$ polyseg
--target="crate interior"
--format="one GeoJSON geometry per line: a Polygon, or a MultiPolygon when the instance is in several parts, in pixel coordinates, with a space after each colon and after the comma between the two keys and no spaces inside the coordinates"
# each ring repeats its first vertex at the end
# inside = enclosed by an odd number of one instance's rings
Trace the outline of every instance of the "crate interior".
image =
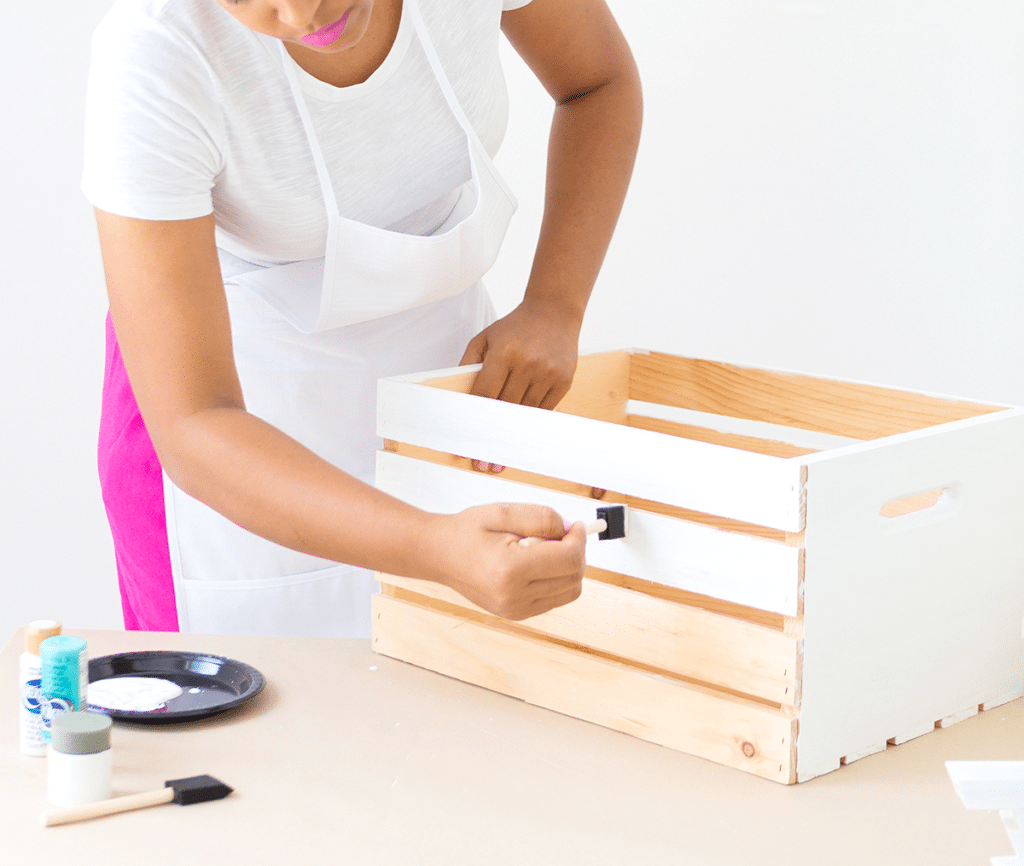
{"type": "MultiPolygon", "coordinates": [[[[857,441],[872,440],[999,411],[1006,407],[926,395],[913,392],[734,365],[655,352],[616,351],[581,356],[573,387],[556,411],[780,457],[793,457],[857,441]]],[[[425,381],[426,385],[468,392],[475,374],[468,373],[425,381]]]]}
{"type": "MultiPolygon", "coordinates": [[[[752,368],[655,352],[621,350],[582,356],[572,388],[557,408],[560,412],[702,442],[787,459],[996,412],[1008,407],[933,396],[907,391],[752,368]]],[[[800,535],[683,509],[610,491],[592,490],[593,497],[797,545],[800,535]]],[[[937,489],[886,504],[879,514],[884,517],[895,517],[934,505],[943,492],[937,489]]],[[[424,385],[468,392],[475,374],[467,373],[425,381],[424,385]]],[[[549,487],[559,482],[526,473],[520,480],[549,487]]]]}

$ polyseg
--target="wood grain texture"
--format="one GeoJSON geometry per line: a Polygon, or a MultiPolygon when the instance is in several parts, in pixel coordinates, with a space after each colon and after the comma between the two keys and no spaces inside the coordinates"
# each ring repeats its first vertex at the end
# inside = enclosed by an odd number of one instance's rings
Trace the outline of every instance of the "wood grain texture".
{"type": "MultiPolygon", "coordinates": [[[[509,625],[512,630],[527,631],[539,637],[552,637],[607,654],[627,663],[634,662],[698,682],[781,705],[794,706],[798,703],[799,641],[781,632],[749,622],[653,597],[600,581],[585,578],[582,596],[573,603],[509,625]]],[[[381,583],[484,615],[493,621],[497,619],[444,585],[380,573],[381,583]]]]}
{"type": "Polygon", "coordinates": [[[793,781],[793,745],[796,721],[759,704],[719,694],[641,672],[621,664],[545,642],[525,639],[455,616],[423,608],[405,601],[378,595],[373,598],[374,651],[547,708],[786,784],[793,781]]]}
{"type": "Polygon", "coordinates": [[[1004,407],[943,398],[869,385],[763,370],[652,352],[633,354],[630,377],[630,397],[634,399],[859,439],[869,440],[998,411],[1004,407]]]}
{"type": "MultiPolygon", "coordinates": [[[[580,355],[572,386],[555,411],[612,423],[625,423],[626,412],[625,408],[629,390],[630,354],[624,350],[580,355]]],[[[463,368],[458,368],[459,372],[446,371],[440,375],[414,378],[425,386],[466,394],[470,392],[481,364],[463,368]]]]}
{"type": "Polygon", "coordinates": [[[626,420],[627,425],[632,428],[652,431],[691,440],[711,443],[722,446],[776,457],[789,458],[814,453],[817,449],[800,447],[781,441],[721,432],[704,427],[683,424],[649,416],[630,414],[626,420]]]}
{"type": "Polygon", "coordinates": [[[580,356],[572,387],[559,403],[555,411],[616,424],[624,424],[626,419],[626,405],[629,394],[630,353],[623,351],[616,351],[580,356]]]}
{"type": "Polygon", "coordinates": [[[636,416],[672,422],[680,425],[697,427],[723,434],[760,440],[770,443],[785,443],[804,451],[820,451],[856,444],[862,440],[763,422],[685,409],[679,407],[630,399],[626,404],[627,416],[636,416]]]}

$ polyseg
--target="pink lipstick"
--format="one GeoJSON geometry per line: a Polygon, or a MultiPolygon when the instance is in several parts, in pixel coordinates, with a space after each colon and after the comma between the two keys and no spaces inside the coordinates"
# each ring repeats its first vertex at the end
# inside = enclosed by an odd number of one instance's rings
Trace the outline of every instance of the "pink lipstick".
{"type": "Polygon", "coordinates": [[[339,20],[322,28],[314,33],[301,37],[301,41],[313,47],[324,47],[333,43],[344,33],[349,12],[346,12],[339,20]]]}

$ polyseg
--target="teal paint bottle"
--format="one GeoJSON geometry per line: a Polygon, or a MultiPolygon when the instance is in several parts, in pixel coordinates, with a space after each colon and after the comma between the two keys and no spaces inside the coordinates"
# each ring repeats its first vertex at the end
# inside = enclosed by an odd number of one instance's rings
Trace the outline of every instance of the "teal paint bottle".
{"type": "Polygon", "coordinates": [[[59,715],[85,709],[87,700],[88,678],[88,667],[87,644],[83,638],[69,635],[59,635],[45,639],[40,646],[41,670],[41,704],[42,738],[45,743],[51,743],[51,727],[53,718],[59,715]]]}

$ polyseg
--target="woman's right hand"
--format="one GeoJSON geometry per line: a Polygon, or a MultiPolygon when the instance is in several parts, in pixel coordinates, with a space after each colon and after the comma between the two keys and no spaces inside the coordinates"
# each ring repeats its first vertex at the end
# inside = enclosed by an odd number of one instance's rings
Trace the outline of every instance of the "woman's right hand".
{"type": "Polygon", "coordinates": [[[567,530],[561,517],[553,510],[543,506],[512,503],[478,506],[450,515],[434,515],[426,542],[432,559],[440,566],[439,581],[451,587],[473,603],[498,616],[513,620],[526,619],[579,598],[585,566],[586,536],[583,523],[576,523],[567,530]],[[519,545],[520,538],[529,536],[544,538],[549,542],[526,547],[519,545]]]}

